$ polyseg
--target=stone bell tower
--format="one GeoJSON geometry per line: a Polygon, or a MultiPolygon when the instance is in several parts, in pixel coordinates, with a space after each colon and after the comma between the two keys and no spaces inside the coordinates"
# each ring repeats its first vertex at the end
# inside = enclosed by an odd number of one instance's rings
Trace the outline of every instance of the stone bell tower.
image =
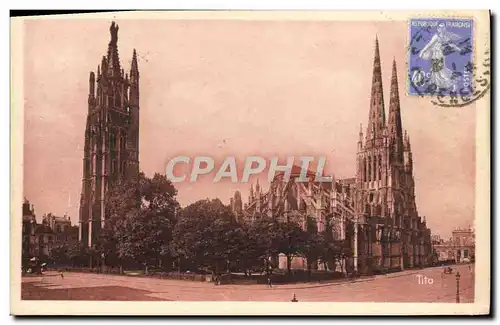
{"type": "Polygon", "coordinates": [[[96,73],[90,72],[89,81],[88,110],[84,141],[83,173],[79,217],[80,228],[79,240],[91,247],[94,243],[108,216],[106,204],[106,195],[109,190],[119,179],[138,180],[139,170],[139,74],[136,50],[133,51],[130,75],[121,68],[118,52],[118,25],[113,22],[110,27],[110,40],[107,51],[107,55],[103,56],[96,73]]]}

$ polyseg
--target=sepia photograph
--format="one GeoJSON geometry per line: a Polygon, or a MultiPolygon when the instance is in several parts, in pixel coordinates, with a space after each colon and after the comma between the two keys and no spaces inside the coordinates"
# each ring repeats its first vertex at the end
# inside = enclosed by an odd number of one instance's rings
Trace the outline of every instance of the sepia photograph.
{"type": "Polygon", "coordinates": [[[488,314],[490,309],[490,15],[489,11],[379,12],[170,12],[129,12],[11,17],[12,46],[11,269],[11,313],[16,315],[61,314],[60,306],[68,306],[64,314],[99,315],[231,314],[264,315],[324,314],[363,315],[375,314],[426,315],[488,314]]]}

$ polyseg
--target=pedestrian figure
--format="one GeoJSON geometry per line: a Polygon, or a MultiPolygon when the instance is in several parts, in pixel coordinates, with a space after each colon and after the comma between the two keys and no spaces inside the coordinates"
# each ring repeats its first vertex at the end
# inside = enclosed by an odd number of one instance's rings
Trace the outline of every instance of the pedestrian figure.
{"type": "Polygon", "coordinates": [[[272,282],[271,277],[272,276],[268,275],[267,280],[268,285],[271,289],[272,287],[272,282]]]}

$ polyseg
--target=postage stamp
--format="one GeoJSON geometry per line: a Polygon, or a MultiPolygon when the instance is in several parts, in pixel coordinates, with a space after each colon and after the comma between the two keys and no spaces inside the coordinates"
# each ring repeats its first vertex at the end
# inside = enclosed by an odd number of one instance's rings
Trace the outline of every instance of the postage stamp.
{"type": "Polygon", "coordinates": [[[418,19],[410,19],[409,28],[410,28],[408,68],[409,76],[408,91],[409,95],[428,96],[466,96],[474,93],[474,85],[472,76],[473,70],[473,56],[474,52],[473,43],[473,19],[458,19],[420,18],[418,19]]]}

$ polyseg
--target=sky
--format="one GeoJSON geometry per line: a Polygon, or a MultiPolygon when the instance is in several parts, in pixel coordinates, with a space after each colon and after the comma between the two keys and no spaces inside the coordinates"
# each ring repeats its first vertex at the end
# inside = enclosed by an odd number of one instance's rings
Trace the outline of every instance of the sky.
{"type": "MultiPolygon", "coordinates": [[[[365,134],[368,117],[375,38],[379,38],[385,103],[387,116],[392,60],[397,62],[403,127],[410,136],[413,153],[416,201],[420,215],[424,216],[433,233],[448,237],[453,229],[473,225],[475,172],[475,104],[460,108],[435,107],[429,99],[407,95],[406,68],[408,44],[407,22],[401,21],[372,22],[326,21],[158,20],[119,20],[118,47],[122,67],[129,72],[133,49],[137,50],[140,75],[140,169],[150,176],[155,172],[164,173],[167,162],[174,157],[204,155],[216,157],[216,168],[225,157],[236,156],[239,161],[247,156],[280,157],[323,156],[327,158],[326,172],[339,178],[355,176],[357,141],[361,123],[365,134]]],[[[24,194],[34,206],[39,220],[44,213],[69,214],[73,223],[77,223],[82,174],[83,147],[90,71],[94,71],[107,51],[110,21],[102,19],[84,20],[33,20],[25,22],[24,49],[24,194]]],[[[210,177],[201,177],[197,183],[176,183],[179,203],[184,206],[199,199],[219,197],[226,204],[237,189],[247,202],[249,184],[223,182],[213,184],[210,177]]]]}

